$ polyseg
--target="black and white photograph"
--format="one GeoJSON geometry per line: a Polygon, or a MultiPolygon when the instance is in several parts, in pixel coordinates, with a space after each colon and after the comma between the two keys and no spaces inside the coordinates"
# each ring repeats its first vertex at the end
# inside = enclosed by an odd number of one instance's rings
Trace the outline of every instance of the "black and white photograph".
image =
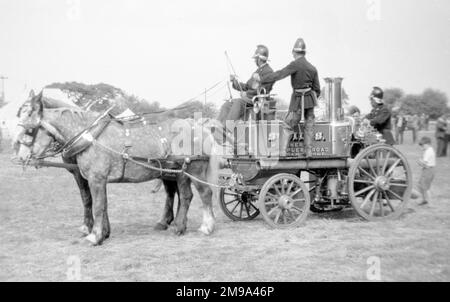
{"type": "Polygon", "coordinates": [[[276,297],[282,293],[277,284],[290,282],[450,282],[450,2],[446,0],[317,0],[186,0],[0,0],[0,282],[144,282],[177,284],[166,297],[276,297]]]}

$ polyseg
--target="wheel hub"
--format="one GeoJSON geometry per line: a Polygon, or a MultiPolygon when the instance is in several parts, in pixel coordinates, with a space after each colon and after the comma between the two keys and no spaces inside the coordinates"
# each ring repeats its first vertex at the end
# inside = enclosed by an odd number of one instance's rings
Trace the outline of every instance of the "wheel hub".
{"type": "Polygon", "coordinates": [[[280,208],[285,209],[291,209],[293,205],[293,199],[290,197],[286,195],[284,195],[280,197],[278,201],[279,205],[280,208]]]}
{"type": "Polygon", "coordinates": [[[378,190],[382,190],[384,191],[389,189],[390,187],[389,179],[385,176],[378,176],[375,180],[375,186],[378,190]]]}
{"type": "Polygon", "coordinates": [[[241,196],[242,201],[245,203],[247,203],[249,200],[249,194],[247,192],[243,192],[241,196]]]}

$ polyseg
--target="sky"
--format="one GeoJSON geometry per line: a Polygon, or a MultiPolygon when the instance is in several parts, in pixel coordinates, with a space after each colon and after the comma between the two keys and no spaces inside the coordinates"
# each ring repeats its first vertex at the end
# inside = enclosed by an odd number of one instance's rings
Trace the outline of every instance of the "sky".
{"type": "MultiPolygon", "coordinates": [[[[275,70],[283,68],[292,60],[291,50],[296,39],[301,36],[307,43],[307,59],[318,68],[319,77],[344,77],[343,85],[350,98],[350,102],[366,110],[370,107],[368,96],[373,86],[402,88],[406,93],[419,93],[429,87],[442,90],[450,97],[450,0],[319,0],[315,1],[291,0],[266,1],[262,0],[155,0],[0,0],[0,74],[9,77],[5,84],[7,102],[21,100],[31,88],[38,90],[53,82],[77,81],[92,84],[101,82],[110,84],[150,101],[158,101],[165,107],[173,107],[199,94],[219,81],[228,79],[230,73],[224,54],[226,50],[236,73],[245,82],[256,68],[251,57],[259,43],[270,47],[270,64],[275,70]]],[[[289,78],[276,83],[273,93],[288,101],[291,91],[289,78]]],[[[207,95],[207,100],[220,105],[229,94],[225,86],[207,95]]]]}

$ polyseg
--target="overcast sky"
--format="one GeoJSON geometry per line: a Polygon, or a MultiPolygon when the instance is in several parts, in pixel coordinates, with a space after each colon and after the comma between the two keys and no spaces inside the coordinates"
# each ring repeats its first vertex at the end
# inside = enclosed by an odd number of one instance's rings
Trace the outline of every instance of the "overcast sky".
{"type": "MultiPolygon", "coordinates": [[[[188,0],[160,0],[156,1],[130,0],[0,0],[0,73],[9,77],[6,83],[8,101],[20,98],[25,87],[38,89],[53,82],[76,81],[92,84],[100,82],[109,83],[148,100],[160,102],[168,107],[172,107],[198,94],[215,83],[229,77],[224,52],[228,52],[238,75],[245,81],[256,68],[251,58],[257,44],[266,44],[270,50],[270,63],[274,69],[282,68],[292,60],[291,49],[296,38],[303,37],[307,44],[307,57],[318,69],[320,78],[338,76],[345,77],[343,84],[353,103],[365,109],[369,108],[367,97],[373,85],[384,87],[402,87],[406,92],[417,93],[430,86],[450,94],[450,0],[321,0],[317,1],[287,0],[268,1],[258,0],[188,0]]],[[[291,82],[287,79],[276,84],[274,90],[281,98],[289,99],[291,82]]],[[[224,89],[207,99],[220,104],[229,92],[224,89]]]]}

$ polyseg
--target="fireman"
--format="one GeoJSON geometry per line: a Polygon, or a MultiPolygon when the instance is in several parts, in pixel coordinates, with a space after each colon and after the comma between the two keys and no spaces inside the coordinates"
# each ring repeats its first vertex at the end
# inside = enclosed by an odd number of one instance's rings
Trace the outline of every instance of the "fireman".
{"type": "Polygon", "coordinates": [[[285,78],[291,75],[291,84],[293,89],[287,118],[287,122],[295,132],[295,137],[299,137],[300,129],[299,123],[303,118],[305,123],[304,134],[305,157],[311,157],[311,148],[314,124],[314,107],[317,106],[317,99],[320,95],[321,89],[317,69],[305,59],[306,51],[306,45],[303,39],[299,38],[295,43],[292,52],[294,59],[288,66],[278,71],[271,73],[261,80],[262,85],[275,82],[285,78]]]}
{"type": "Polygon", "coordinates": [[[246,106],[247,104],[251,104],[252,98],[258,94],[258,89],[264,88],[267,95],[272,89],[273,83],[267,83],[261,86],[260,80],[265,78],[266,75],[273,72],[272,68],[267,64],[269,53],[269,51],[267,47],[263,45],[258,45],[252,58],[254,59],[256,64],[258,67],[249,80],[245,83],[239,82],[234,75],[230,75],[230,80],[234,89],[240,91],[241,95],[241,98],[232,100],[223,104],[220,110],[218,120],[225,126],[227,120],[236,121],[242,118],[245,112],[246,106]]]}
{"type": "Polygon", "coordinates": [[[391,110],[385,105],[383,100],[384,94],[383,90],[378,87],[374,87],[370,95],[371,104],[373,108],[371,112],[366,116],[366,123],[370,123],[378,132],[382,134],[383,138],[386,142],[386,144],[392,145],[396,144],[394,138],[391,132],[391,110]]]}

